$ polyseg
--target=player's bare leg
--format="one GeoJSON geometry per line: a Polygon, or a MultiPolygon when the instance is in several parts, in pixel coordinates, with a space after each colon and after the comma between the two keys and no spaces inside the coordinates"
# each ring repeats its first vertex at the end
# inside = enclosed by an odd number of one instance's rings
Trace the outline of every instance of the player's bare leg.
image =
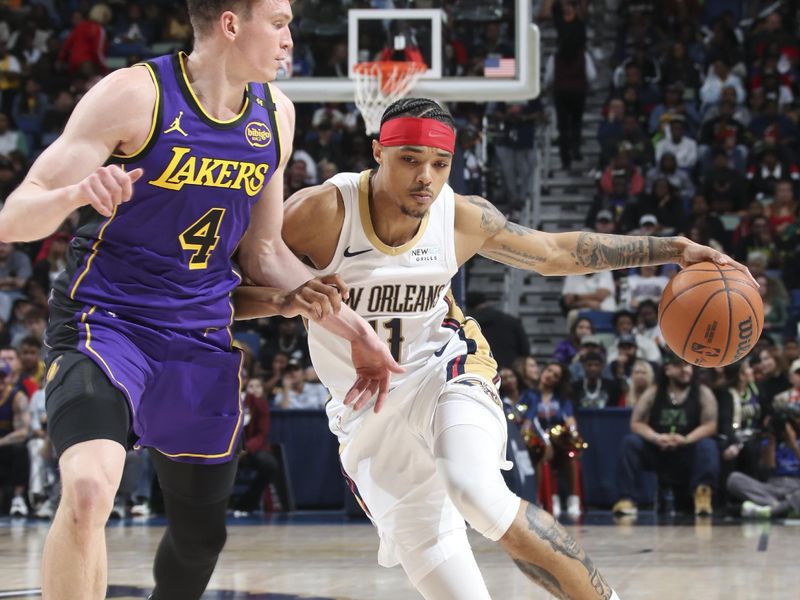
{"type": "Polygon", "coordinates": [[[107,565],[105,528],[122,475],[126,452],[119,443],[108,440],[93,440],[74,445],[66,450],[59,460],[62,482],[62,498],[46,540],[43,557],[43,600],[101,600],[105,597],[107,585],[107,565]]]}
{"type": "Polygon", "coordinates": [[[530,503],[523,501],[511,527],[498,542],[511,556],[515,563],[526,576],[549,592],[556,598],[566,600],[609,600],[616,595],[586,553],[574,539],[549,513],[530,503]]]}

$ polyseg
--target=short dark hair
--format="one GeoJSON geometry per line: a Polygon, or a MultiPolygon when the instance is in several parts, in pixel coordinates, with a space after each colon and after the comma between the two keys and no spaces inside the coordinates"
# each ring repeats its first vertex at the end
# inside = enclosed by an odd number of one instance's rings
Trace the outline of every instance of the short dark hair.
{"type": "Polygon", "coordinates": [[[229,10],[235,12],[240,15],[243,19],[247,20],[251,18],[253,5],[260,0],[187,0],[187,8],[191,24],[195,32],[203,33],[207,32],[211,24],[217,20],[222,13],[229,10]]]}
{"type": "Polygon", "coordinates": [[[386,108],[381,119],[381,126],[386,122],[396,118],[405,117],[416,117],[436,120],[442,122],[456,130],[455,122],[449,110],[441,106],[433,100],[425,98],[404,98],[394,102],[386,108]]]}
{"type": "Polygon", "coordinates": [[[41,351],[42,346],[42,342],[38,338],[34,336],[26,336],[20,341],[19,346],[21,349],[23,346],[30,347],[35,347],[41,351]]]}

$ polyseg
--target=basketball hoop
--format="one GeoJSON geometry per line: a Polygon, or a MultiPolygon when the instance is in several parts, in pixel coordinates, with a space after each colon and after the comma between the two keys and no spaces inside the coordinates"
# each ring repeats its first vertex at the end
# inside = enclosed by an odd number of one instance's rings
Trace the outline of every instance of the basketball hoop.
{"type": "Polygon", "coordinates": [[[395,101],[405,96],[416,83],[420,77],[427,69],[426,65],[409,61],[378,61],[357,63],[354,68],[355,78],[355,102],[365,122],[367,134],[375,134],[379,132],[381,118],[386,108],[395,101]]]}

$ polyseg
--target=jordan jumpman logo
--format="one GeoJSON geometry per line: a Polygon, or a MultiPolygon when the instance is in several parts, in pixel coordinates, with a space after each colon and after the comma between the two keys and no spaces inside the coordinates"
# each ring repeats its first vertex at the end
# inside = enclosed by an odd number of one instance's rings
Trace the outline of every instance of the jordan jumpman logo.
{"type": "Polygon", "coordinates": [[[183,115],[183,111],[180,111],[173,121],[170,127],[162,133],[169,133],[175,131],[179,132],[185,137],[189,136],[181,127],[180,121],[183,115]]]}

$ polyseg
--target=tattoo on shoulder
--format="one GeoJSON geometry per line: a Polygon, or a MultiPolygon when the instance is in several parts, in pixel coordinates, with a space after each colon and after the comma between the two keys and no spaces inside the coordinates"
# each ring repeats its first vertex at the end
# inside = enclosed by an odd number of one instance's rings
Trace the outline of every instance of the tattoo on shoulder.
{"type": "Polygon", "coordinates": [[[506,218],[496,207],[486,200],[478,196],[468,196],[468,201],[472,204],[478,206],[482,209],[481,222],[481,227],[484,231],[493,235],[502,230],[506,224],[506,218]]]}
{"type": "Polygon", "coordinates": [[[676,238],[659,238],[640,236],[628,236],[601,234],[590,232],[581,232],[578,237],[575,251],[573,255],[576,265],[596,270],[613,269],[654,264],[661,264],[679,259],[682,253],[681,249],[676,243],[676,238]]]}
{"type": "MultiPolygon", "coordinates": [[[[590,584],[594,589],[601,600],[610,600],[612,593],[612,589],[594,565],[586,553],[579,545],[553,517],[535,505],[530,504],[526,510],[529,529],[538,537],[549,544],[553,552],[578,561],[586,571],[590,584]]],[[[539,584],[542,580],[550,582],[543,574],[541,568],[528,562],[515,560],[516,565],[526,574],[539,584]],[[538,575],[540,579],[534,579],[529,571],[538,575]]],[[[558,598],[564,598],[561,585],[556,581],[557,585],[555,589],[563,595],[555,593],[543,583],[541,584],[558,598]]],[[[553,576],[545,571],[546,575],[553,576]]]]}

